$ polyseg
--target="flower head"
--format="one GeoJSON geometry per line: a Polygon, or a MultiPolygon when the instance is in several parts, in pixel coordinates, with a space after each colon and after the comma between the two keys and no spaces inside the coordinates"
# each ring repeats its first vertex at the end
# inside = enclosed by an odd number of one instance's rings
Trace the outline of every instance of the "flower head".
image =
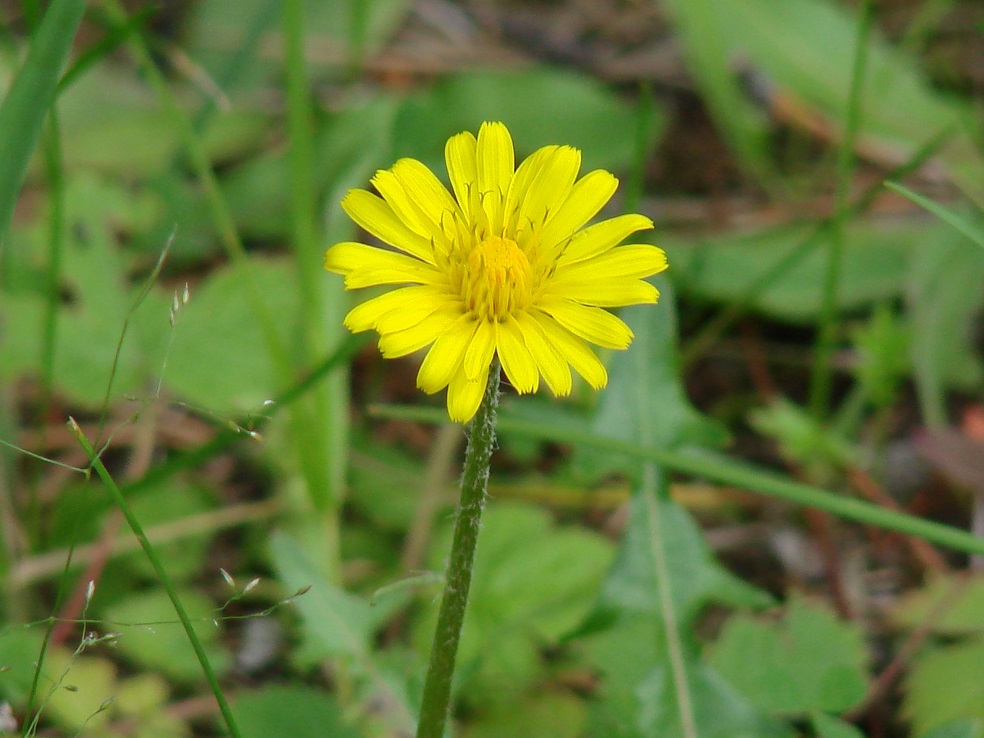
{"type": "Polygon", "coordinates": [[[652,228],[652,220],[637,214],[622,215],[585,227],[616,192],[617,178],[600,169],[578,178],[580,151],[567,146],[545,146],[515,167],[512,139],[503,123],[484,123],[477,137],[466,131],[449,139],[444,153],[453,194],[419,161],[403,158],[371,179],[378,194],[352,189],[342,201],[343,210],[360,226],[395,251],[353,242],[340,242],[326,251],[324,268],[344,275],[347,290],[380,285],[400,285],[355,307],[343,321],[352,332],[377,330],[382,356],[393,359],[430,346],[417,374],[417,386],[431,394],[448,387],[447,406],[451,419],[463,423],[473,416],[483,396],[491,363],[496,355],[509,381],[520,394],[537,391],[541,377],[556,396],[568,395],[572,386],[571,367],[597,390],[607,384],[607,370],[587,344],[625,350],[634,336],[627,325],[604,308],[657,302],[658,290],[643,279],[666,269],[665,252],[652,245],[617,245],[634,232],[652,228]]]}

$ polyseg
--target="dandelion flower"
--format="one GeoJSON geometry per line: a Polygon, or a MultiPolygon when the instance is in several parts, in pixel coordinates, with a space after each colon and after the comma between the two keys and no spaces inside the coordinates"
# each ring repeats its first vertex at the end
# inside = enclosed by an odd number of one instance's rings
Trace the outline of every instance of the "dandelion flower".
{"type": "Polygon", "coordinates": [[[587,344],[616,349],[627,349],[633,335],[627,324],[605,309],[658,301],[658,290],[644,279],[667,267],[664,251],[652,245],[618,245],[631,234],[652,228],[652,220],[638,214],[622,215],[584,227],[614,195],[618,181],[611,173],[597,169],[577,179],[582,157],[576,148],[552,145],[539,149],[516,167],[511,136],[502,123],[483,123],[477,137],[467,131],[447,141],[445,156],[452,192],[421,162],[406,157],[371,178],[377,193],[352,189],[341,202],[344,210],[358,225],[394,250],[352,242],[337,243],[326,251],[324,268],[343,275],[347,290],[388,284],[396,287],[353,308],[343,322],[353,332],[377,330],[382,356],[395,359],[430,346],[416,376],[418,387],[431,395],[448,387],[447,408],[452,421],[470,421],[482,399],[492,361],[497,356],[508,380],[519,393],[537,392],[541,377],[556,397],[571,393],[572,368],[597,390],[607,385],[607,370],[587,344]]]}

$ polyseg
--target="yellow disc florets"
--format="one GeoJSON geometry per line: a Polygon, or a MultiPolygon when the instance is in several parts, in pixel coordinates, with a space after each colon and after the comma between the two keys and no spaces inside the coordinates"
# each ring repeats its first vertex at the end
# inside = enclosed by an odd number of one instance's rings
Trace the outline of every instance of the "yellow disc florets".
{"type": "Polygon", "coordinates": [[[461,291],[466,309],[480,319],[488,321],[502,321],[509,315],[524,308],[530,303],[532,294],[531,271],[528,258],[513,240],[492,235],[474,246],[469,255],[462,275],[461,291]]]}

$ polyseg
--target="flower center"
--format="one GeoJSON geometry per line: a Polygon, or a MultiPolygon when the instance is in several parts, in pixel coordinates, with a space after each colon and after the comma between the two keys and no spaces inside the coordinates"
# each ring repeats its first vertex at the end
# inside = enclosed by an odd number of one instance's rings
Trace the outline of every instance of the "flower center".
{"type": "Polygon", "coordinates": [[[480,242],[470,253],[462,284],[462,292],[466,307],[481,319],[500,321],[513,312],[526,306],[531,300],[531,269],[527,257],[514,241],[496,236],[491,236],[480,242]]]}

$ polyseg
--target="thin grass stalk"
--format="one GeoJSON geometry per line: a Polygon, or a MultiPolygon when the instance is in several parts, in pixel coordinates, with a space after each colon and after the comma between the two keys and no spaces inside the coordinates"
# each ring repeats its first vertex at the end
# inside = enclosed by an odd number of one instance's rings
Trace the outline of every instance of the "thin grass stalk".
{"type": "MultiPolygon", "coordinates": [[[[581,445],[633,458],[653,460],[670,470],[782,500],[799,506],[816,508],[854,522],[917,537],[963,553],[984,555],[984,538],[954,527],[901,512],[885,509],[859,499],[781,477],[777,474],[714,452],[693,450],[681,451],[647,447],[638,443],[603,437],[557,425],[548,426],[510,416],[500,416],[497,421],[498,431],[523,437],[575,446],[581,445]]],[[[446,416],[436,409],[398,406],[378,406],[372,409],[374,416],[439,424],[446,416]]]]}
{"type": "Polygon", "coordinates": [[[207,682],[214,695],[224,721],[233,738],[241,738],[237,724],[203,646],[195,631],[173,583],[163,566],[155,550],[115,481],[74,419],[70,417],[68,426],[89,459],[91,465],[109,492],[115,504],[119,507],[134,535],[138,540],[148,560],[151,564],[173,607],[201,666],[207,682]]]}
{"type": "Polygon", "coordinates": [[[847,219],[849,215],[849,199],[855,164],[854,150],[860,128],[862,100],[873,16],[871,0],[864,0],[862,5],[850,84],[844,134],[838,152],[834,213],[831,225],[832,232],[823,284],[819,330],[814,354],[809,397],[809,408],[814,419],[821,421],[828,415],[832,386],[833,360],[838,334],[838,304],[847,219]]]}

